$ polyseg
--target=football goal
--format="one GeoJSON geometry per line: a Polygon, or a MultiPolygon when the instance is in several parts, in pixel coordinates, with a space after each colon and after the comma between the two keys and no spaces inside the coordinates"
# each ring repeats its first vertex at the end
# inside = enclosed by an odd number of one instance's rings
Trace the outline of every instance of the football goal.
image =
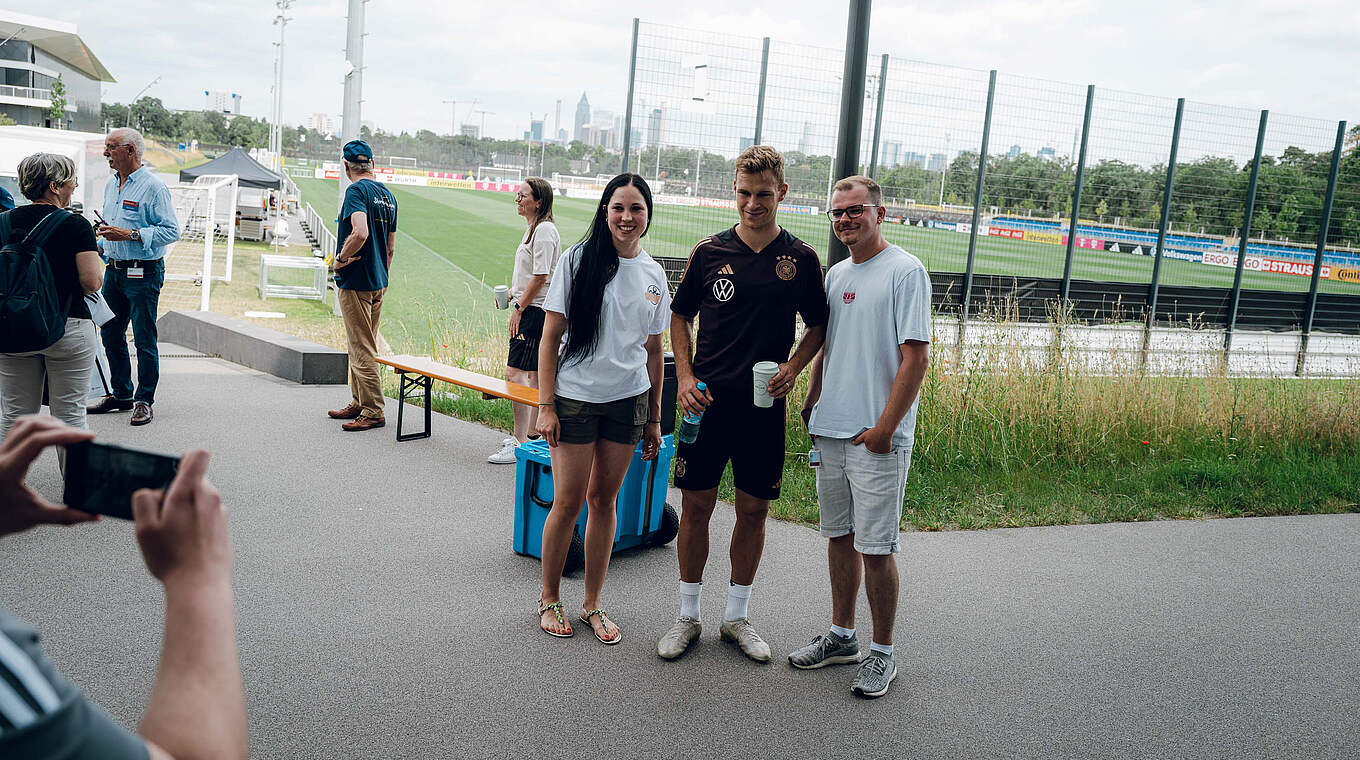
{"type": "Polygon", "coordinates": [[[238,176],[234,175],[201,175],[191,184],[181,184],[170,187],[173,206],[180,228],[180,239],[169,248],[165,258],[165,283],[161,300],[163,311],[174,308],[209,310],[212,281],[230,282],[232,275],[238,191],[238,176]]]}
{"type": "Polygon", "coordinates": [[[479,166],[477,170],[477,178],[482,181],[511,182],[521,182],[523,179],[523,169],[516,167],[479,166]]]}

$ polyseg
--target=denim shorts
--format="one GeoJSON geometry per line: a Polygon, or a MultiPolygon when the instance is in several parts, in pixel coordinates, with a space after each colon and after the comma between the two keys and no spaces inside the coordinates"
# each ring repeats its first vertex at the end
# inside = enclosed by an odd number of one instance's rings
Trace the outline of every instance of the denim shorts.
{"type": "Polygon", "coordinates": [[[641,439],[648,417],[650,391],[645,391],[637,396],[601,403],[575,400],[557,396],[554,403],[560,426],[559,442],[571,444],[591,444],[600,439],[631,445],[636,445],[641,439]]]}
{"type": "Polygon", "coordinates": [[[814,442],[822,460],[815,472],[819,505],[821,534],[829,539],[854,534],[854,549],[863,554],[890,554],[899,552],[898,534],[903,508],[905,482],[910,462],[912,447],[895,447],[887,454],[876,454],[863,445],[852,445],[849,439],[817,437],[814,442]]]}

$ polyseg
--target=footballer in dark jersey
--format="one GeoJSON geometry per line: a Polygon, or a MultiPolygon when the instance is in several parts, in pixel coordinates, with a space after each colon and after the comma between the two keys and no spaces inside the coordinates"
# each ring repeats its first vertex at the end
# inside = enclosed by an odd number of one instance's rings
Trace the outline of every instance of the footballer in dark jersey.
{"type": "Polygon", "coordinates": [[[722,638],[738,645],[747,656],[759,661],[769,660],[769,648],[751,626],[747,611],[751,587],[763,551],[764,525],[770,501],[779,496],[785,452],[785,397],[823,343],[828,316],[820,259],[811,247],[777,225],[777,208],[787,193],[782,156],[769,146],[752,146],[737,159],[733,189],[740,222],[733,227],[700,241],[695,247],[672,303],[671,333],[678,381],[677,401],[685,413],[704,412],[696,441],[678,444],[674,485],[684,493],[678,547],[681,582],[681,608],[678,620],[657,644],[660,657],[677,658],[699,634],[699,590],[708,554],[710,517],[716,504],[718,483],[729,461],[732,465],[737,519],[731,542],[732,575],[721,630],[722,638]],[[775,403],[767,409],[754,405],[752,365],[766,360],[780,365],[767,388],[775,403]],[[797,316],[806,328],[793,354],[797,316]],[[698,317],[698,339],[691,336],[698,317]],[[697,390],[699,380],[706,384],[707,391],[697,390]]]}

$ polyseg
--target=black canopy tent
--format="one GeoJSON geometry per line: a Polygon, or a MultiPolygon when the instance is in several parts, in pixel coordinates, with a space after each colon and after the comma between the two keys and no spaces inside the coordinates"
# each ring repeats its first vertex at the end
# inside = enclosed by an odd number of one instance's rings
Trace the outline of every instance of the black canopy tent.
{"type": "Polygon", "coordinates": [[[208,175],[227,175],[234,174],[238,176],[238,186],[244,188],[256,188],[279,189],[282,183],[280,175],[266,168],[254,160],[242,148],[234,148],[221,156],[205,164],[189,169],[180,170],[179,182],[191,183],[198,177],[208,175]]]}

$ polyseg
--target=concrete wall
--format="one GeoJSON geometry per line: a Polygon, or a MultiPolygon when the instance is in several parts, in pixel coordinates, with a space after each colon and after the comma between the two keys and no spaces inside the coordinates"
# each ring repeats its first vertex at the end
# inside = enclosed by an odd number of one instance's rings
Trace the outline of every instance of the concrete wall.
{"type": "Polygon", "coordinates": [[[210,312],[196,311],[170,311],[157,321],[159,341],[181,346],[303,384],[345,384],[348,379],[347,353],[290,335],[210,312]]]}

